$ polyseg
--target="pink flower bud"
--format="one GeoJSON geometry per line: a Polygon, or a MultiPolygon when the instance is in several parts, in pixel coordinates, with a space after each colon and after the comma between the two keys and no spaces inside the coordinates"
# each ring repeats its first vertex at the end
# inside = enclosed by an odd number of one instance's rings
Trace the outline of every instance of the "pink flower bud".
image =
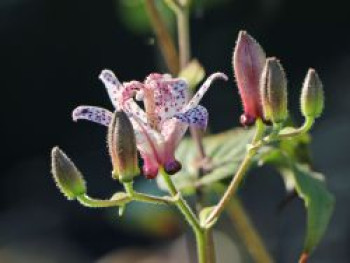
{"type": "Polygon", "coordinates": [[[241,117],[241,121],[242,125],[247,126],[253,125],[258,117],[263,119],[263,114],[259,84],[261,74],[265,65],[266,57],[265,53],[261,46],[245,31],[240,31],[233,55],[233,66],[237,84],[242,101],[244,112],[241,117]]]}

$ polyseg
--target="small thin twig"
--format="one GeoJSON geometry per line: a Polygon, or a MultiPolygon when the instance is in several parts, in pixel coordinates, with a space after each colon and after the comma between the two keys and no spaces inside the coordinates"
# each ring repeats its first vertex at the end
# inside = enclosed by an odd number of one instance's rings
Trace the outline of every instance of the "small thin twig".
{"type": "MultiPolygon", "coordinates": [[[[242,181],[245,176],[253,158],[258,149],[259,148],[255,147],[248,150],[246,155],[240,166],[224,194],[216,206],[210,214],[207,219],[205,223],[209,225],[216,220],[225,209],[231,199],[237,191],[242,181]]],[[[263,135],[265,126],[259,118],[256,122],[256,133],[252,142],[253,145],[260,140],[263,135]]]]}
{"type": "Polygon", "coordinates": [[[179,74],[179,63],[178,54],[174,44],[173,40],[166,27],[164,22],[155,5],[154,0],[146,0],[145,2],[147,11],[149,15],[151,22],[157,38],[159,42],[159,45],[167,65],[171,73],[175,75],[179,74]]]}

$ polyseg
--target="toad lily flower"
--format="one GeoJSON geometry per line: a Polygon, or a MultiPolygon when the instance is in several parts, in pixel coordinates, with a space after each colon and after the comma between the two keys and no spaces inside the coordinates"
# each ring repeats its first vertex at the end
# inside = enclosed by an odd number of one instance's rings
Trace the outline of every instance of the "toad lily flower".
{"type": "MultiPolygon", "coordinates": [[[[103,70],[99,77],[104,84],[111,100],[116,110],[123,110],[128,116],[133,126],[135,133],[137,147],[144,161],[143,172],[147,178],[155,178],[161,165],[169,174],[173,174],[181,169],[181,165],[175,158],[174,153],[181,139],[184,135],[189,125],[193,125],[203,129],[207,128],[208,112],[203,106],[198,105],[203,96],[211,85],[212,81],[218,78],[227,80],[227,76],[222,73],[214,73],[206,80],[192,99],[188,103],[188,84],[184,79],[178,78],[173,78],[167,74],[152,73],[146,78],[144,82],[132,81],[121,84],[112,72],[108,70],[103,70]],[[140,108],[134,99],[139,101],[143,101],[145,111],[140,108]]],[[[108,126],[112,117],[112,112],[102,108],[90,106],[79,106],[73,112],[73,120],[84,119],[108,126]]]]}

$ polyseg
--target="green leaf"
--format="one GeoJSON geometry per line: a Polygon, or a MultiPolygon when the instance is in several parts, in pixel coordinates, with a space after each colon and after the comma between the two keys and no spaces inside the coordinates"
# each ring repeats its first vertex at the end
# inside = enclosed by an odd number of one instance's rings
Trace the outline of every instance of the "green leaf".
{"type": "Polygon", "coordinates": [[[311,138],[307,133],[293,138],[279,142],[274,145],[265,147],[257,158],[260,164],[268,163],[276,167],[280,172],[283,178],[288,191],[295,190],[300,198],[303,199],[307,212],[307,221],[306,234],[304,248],[304,252],[308,254],[316,247],[322,238],[325,232],[332,214],[335,200],[332,194],[327,190],[323,175],[315,172],[310,169],[311,158],[310,157],[309,145],[311,138]]]}
{"type": "Polygon", "coordinates": [[[205,71],[203,67],[198,61],[199,60],[193,59],[195,60],[190,61],[188,65],[179,73],[179,77],[186,79],[189,85],[190,90],[194,90],[200,82],[204,79],[205,75],[205,71]]]}
{"type": "Polygon", "coordinates": [[[316,247],[324,235],[334,209],[335,200],[333,196],[327,189],[324,181],[324,177],[322,174],[314,172],[307,165],[294,164],[290,169],[281,169],[281,172],[295,182],[295,188],[300,198],[304,199],[305,206],[307,210],[307,227],[304,248],[304,252],[309,253],[316,247]]]}
{"type": "MultiPolygon", "coordinates": [[[[234,174],[245,155],[246,151],[246,147],[250,142],[253,136],[254,129],[249,130],[239,128],[225,132],[205,137],[203,141],[205,151],[210,160],[209,165],[209,171],[205,176],[198,178],[197,170],[198,165],[197,156],[198,156],[197,149],[194,143],[191,139],[184,139],[181,143],[176,153],[176,157],[182,164],[182,170],[178,173],[172,176],[173,181],[178,189],[182,191],[185,194],[193,194],[198,186],[208,185],[231,176],[234,174]]],[[[166,187],[161,176],[157,177],[157,182],[160,188],[166,191],[166,187]]]]}

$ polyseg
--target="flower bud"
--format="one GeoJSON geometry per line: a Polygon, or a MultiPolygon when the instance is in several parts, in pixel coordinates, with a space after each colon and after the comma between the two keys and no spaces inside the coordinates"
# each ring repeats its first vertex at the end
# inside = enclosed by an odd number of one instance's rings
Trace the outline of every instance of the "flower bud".
{"type": "Polygon", "coordinates": [[[284,70],[280,62],[275,58],[268,58],[266,61],[265,66],[262,73],[260,86],[261,92],[261,97],[264,115],[264,118],[273,122],[274,123],[279,123],[283,121],[287,118],[288,114],[287,95],[287,82],[284,70]]]}
{"type": "Polygon", "coordinates": [[[324,98],[323,85],[317,73],[314,69],[309,69],[302,88],[301,99],[301,109],[302,113],[305,117],[309,117],[318,118],[321,114],[323,110],[324,106],[324,98]]]}
{"type": "Polygon", "coordinates": [[[254,125],[256,118],[263,118],[259,84],[262,71],[265,64],[266,56],[264,51],[254,38],[252,38],[246,31],[240,31],[233,56],[233,66],[236,80],[239,91],[241,97],[244,110],[244,113],[241,117],[241,121],[242,125],[247,126],[254,125]]]}
{"type": "Polygon", "coordinates": [[[82,195],[86,193],[86,185],[82,175],[75,165],[64,152],[57,147],[53,147],[51,155],[52,159],[52,173],[57,186],[60,190],[69,200],[73,200],[82,195]]]}
{"type": "Polygon", "coordinates": [[[127,115],[122,111],[116,111],[114,114],[111,122],[108,129],[108,137],[107,139],[109,151],[111,157],[113,168],[112,176],[116,179],[118,179],[122,182],[130,182],[136,176],[140,174],[140,171],[138,166],[138,162],[136,145],[136,141],[134,132],[133,127],[127,115]]]}

